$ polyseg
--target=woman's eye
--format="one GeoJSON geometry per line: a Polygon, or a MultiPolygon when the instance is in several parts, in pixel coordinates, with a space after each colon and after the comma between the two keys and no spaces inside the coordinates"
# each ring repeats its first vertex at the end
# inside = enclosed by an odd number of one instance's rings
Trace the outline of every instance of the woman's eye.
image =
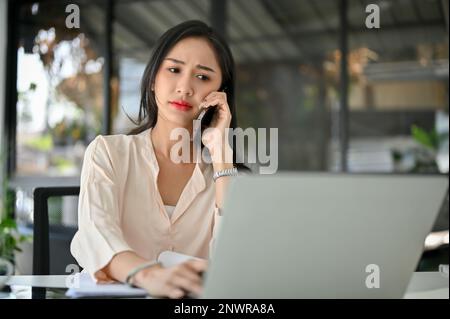
{"type": "Polygon", "coordinates": [[[209,77],[208,77],[204,75],[200,74],[201,75],[196,76],[203,81],[205,81],[209,80],[209,77]]]}
{"type": "MultiPolygon", "coordinates": [[[[203,81],[205,81],[209,80],[209,77],[205,75],[201,74],[197,74],[199,75],[196,75],[196,77],[203,81]]],[[[178,73],[180,72],[178,68],[171,67],[170,66],[167,70],[172,73],[178,73]]]]}

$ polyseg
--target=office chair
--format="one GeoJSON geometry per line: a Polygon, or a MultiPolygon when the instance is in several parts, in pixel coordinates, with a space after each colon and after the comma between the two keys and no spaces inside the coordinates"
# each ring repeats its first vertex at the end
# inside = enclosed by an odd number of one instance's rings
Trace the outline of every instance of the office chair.
{"type": "MultiPolygon", "coordinates": [[[[75,185],[74,187],[41,187],[35,188],[33,193],[34,201],[33,246],[33,275],[67,275],[66,270],[66,266],[70,264],[78,265],[75,259],[71,256],[70,249],[70,243],[78,227],[72,227],[60,225],[50,225],[49,218],[49,206],[48,202],[50,198],[66,196],[78,196],[81,188],[75,185]]],[[[32,287],[32,298],[45,298],[46,290],[43,288],[32,287]]]]}
{"type": "Polygon", "coordinates": [[[49,209],[48,200],[53,197],[70,196],[79,196],[80,187],[39,187],[34,189],[34,210],[33,243],[33,275],[58,275],[65,274],[65,266],[68,264],[77,264],[75,260],[70,254],[69,245],[77,229],[76,227],[72,227],[60,225],[50,225],[49,220],[49,209]],[[54,259],[50,256],[50,248],[59,257],[54,259]],[[53,242],[60,242],[65,241],[66,245],[55,246],[53,242]]]}

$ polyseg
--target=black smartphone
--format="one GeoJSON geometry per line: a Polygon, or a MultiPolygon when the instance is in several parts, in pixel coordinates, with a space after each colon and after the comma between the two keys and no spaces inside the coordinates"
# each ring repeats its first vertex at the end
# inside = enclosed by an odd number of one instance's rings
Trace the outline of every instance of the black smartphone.
{"type": "Polygon", "coordinates": [[[201,120],[201,125],[202,131],[210,126],[212,120],[215,112],[216,112],[216,106],[212,106],[207,109],[202,119],[201,120]]]}
{"type": "Polygon", "coordinates": [[[207,129],[210,125],[217,107],[213,106],[207,109],[203,109],[198,116],[196,120],[199,121],[200,119],[200,126],[195,130],[193,138],[194,141],[200,141],[201,139],[202,132],[207,129]]]}
{"type": "MultiPolygon", "coordinates": [[[[202,130],[203,130],[210,126],[212,120],[215,112],[216,112],[216,106],[211,106],[213,107],[209,107],[201,120],[201,126],[202,130]]],[[[225,92],[225,89],[227,89],[223,87],[218,90],[221,92],[225,92]]]]}

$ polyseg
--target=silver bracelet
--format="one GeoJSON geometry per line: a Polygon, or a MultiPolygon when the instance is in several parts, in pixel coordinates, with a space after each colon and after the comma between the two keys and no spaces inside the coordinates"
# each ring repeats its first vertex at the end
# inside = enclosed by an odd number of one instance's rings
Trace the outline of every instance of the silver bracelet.
{"type": "Polygon", "coordinates": [[[132,269],[128,274],[125,281],[126,284],[131,287],[137,287],[131,283],[131,281],[136,274],[142,270],[160,264],[160,262],[156,261],[151,261],[153,262],[148,262],[136,267],[137,268],[132,269]]]}
{"type": "Polygon", "coordinates": [[[232,167],[234,168],[230,168],[215,172],[214,172],[213,176],[213,180],[216,181],[219,177],[226,176],[234,176],[238,175],[238,171],[236,167],[232,167]]]}

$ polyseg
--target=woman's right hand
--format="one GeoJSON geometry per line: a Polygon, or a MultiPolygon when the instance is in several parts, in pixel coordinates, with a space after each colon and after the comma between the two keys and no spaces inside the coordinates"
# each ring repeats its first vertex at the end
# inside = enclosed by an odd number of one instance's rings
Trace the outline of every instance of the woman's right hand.
{"type": "Polygon", "coordinates": [[[202,283],[203,285],[202,274],[207,270],[208,262],[205,260],[189,260],[180,264],[167,268],[157,265],[147,269],[145,269],[136,274],[134,281],[135,285],[136,285],[147,290],[150,295],[154,297],[158,297],[181,298],[187,295],[200,296],[202,292],[202,283]]]}

